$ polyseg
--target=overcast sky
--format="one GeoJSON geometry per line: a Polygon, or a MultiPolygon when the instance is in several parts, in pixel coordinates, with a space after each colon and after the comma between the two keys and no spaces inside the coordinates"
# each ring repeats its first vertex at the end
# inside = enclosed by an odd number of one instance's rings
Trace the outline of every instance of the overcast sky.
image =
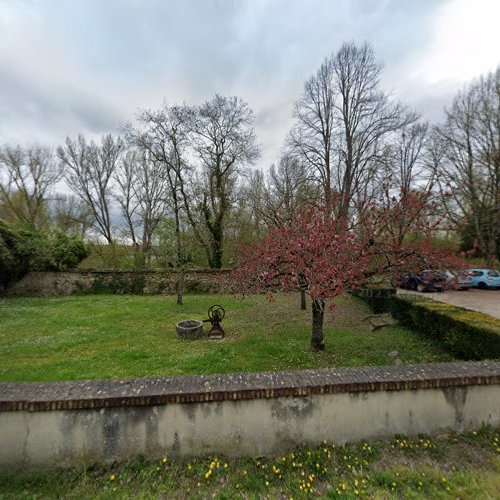
{"type": "Polygon", "coordinates": [[[300,95],[305,81],[319,66],[323,59],[347,40],[372,43],[377,57],[385,64],[383,84],[398,99],[413,106],[429,119],[436,121],[442,117],[443,108],[464,83],[481,74],[495,69],[500,62],[500,0],[102,0],[0,0],[0,143],[27,143],[35,141],[55,145],[61,143],[66,135],[116,133],[125,121],[132,120],[140,107],[159,107],[164,99],[170,103],[200,103],[217,93],[243,96],[255,113],[257,135],[263,151],[257,166],[265,167],[277,159],[290,124],[293,103],[300,95]]]}

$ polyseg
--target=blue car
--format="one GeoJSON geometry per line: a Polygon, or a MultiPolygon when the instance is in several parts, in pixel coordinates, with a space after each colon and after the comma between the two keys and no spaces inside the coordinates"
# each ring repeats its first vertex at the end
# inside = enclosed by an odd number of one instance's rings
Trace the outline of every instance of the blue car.
{"type": "Polygon", "coordinates": [[[496,289],[494,288],[500,289],[500,272],[496,270],[488,269],[470,269],[466,272],[471,276],[472,280],[471,285],[482,289],[489,289],[487,288],[496,289]]]}

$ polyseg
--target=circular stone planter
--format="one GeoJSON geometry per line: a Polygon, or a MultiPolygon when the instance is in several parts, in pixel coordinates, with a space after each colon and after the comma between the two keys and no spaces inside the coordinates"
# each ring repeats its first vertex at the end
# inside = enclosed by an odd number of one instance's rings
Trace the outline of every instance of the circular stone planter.
{"type": "Polygon", "coordinates": [[[192,340],[200,338],[204,336],[203,327],[203,322],[196,320],[184,320],[176,323],[176,333],[179,338],[186,340],[192,340]]]}

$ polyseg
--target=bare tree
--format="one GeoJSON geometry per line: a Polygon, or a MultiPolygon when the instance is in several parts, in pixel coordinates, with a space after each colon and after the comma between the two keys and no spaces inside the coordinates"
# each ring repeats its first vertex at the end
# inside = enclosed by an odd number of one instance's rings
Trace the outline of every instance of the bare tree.
{"type": "Polygon", "coordinates": [[[47,199],[55,184],[61,178],[61,171],[54,159],[52,151],[48,148],[36,145],[25,148],[6,146],[0,150],[0,201],[3,206],[3,210],[13,221],[38,230],[46,220],[47,215],[47,199]]]}
{"type": "Polygon", "coordinates": [[[165,172],[160,163],[151,157],[149,151],[139,150],[129,150],[122,158],[116,171],[115,176],[117,185],[116,198],[120,206],[121,212],[127,224],[127,235],[131,238],[134,248],[136,263],[143,265],[150,256],[153,235],[159,223],[167,213],[165,172]],[[138,251],[140,247],[140,255],[138,251]]]}
{"type": "Polygon", "coordinates": [[[188,123],[191,112],[186,106],[169,106],[165,103],[159,111],[144,110],[139,113],[137,127],[127,126],[126,135],[129,142],[149,155],[150,159],[158,166],[163,177],[164,195],[164,206],[173,217],[176,254],[174,265],[179,271],[179,281],[177,303],[182,304],[185,267],[189,259],[190,250],[187,249],[183,221],[184,214],[191,221],[197,238],[201,240],[197,227],[194,223],[195,218],[190,201],[189,186],[193,177],[193,172],[186,160],[189,141],[189,132],[188,123]]]}
{"type": "Polygon", "coordinates": [[[76,141],[66,137],[65,146],[58,147],[57,152],[66,181],[73,192],[87,205],[93,216],[93,227],[109,244],[113,244],[114,240],[112,232],[110,210],[113,196],[112,191],[112,182],[114,173],[117,167],[119,158],[124,148],[123,141],[110,135],[106,135],[102,138],[100,146],[93,141],[87,142],[83,136],[79,135],[76,141]]]}
{"type": "Polygon", "coordinates": [[[58,230],[67,235],[78,236],[83,239],[86,235],[87,230],[92,226],[92,215],[87,206],[82,200],[73,195],[57,194],[50,205],[51,218],[53,226],[58,230]]]}
{"type": "Polygon", "coordinates": [[[430,195],[433,191],[429,189],[435,182],[436,171],[433,167],[438,153],[437,145],[434,141],[434,136],[429,131],[429,124],[425,122],[415,122],[398,130],[390,136],[382,151],[379,162],[381,168],[376,178],[380,186],[390,178],[392,186],[400,188],[403,194],[409,192],[413,189],[417,189],[430,195]]]}
{"type": "MultiPolygon", "coordinates": [[[[203,183],[200,187],[202,191],[198,206],[201,217],[201,227],[196,231],[205,250],[210,267],[215,268],[222,268],[223,247],[226,219],[231,207],[231,194],[235,185],[236,175],[240,168],[253,163],[260,156],[253,127],[253,114],[246,102],[236,96],[228,97],[216,95],[213,99],[192,110],[190,124],[194,152],[201,164],[203,183]]],[[[194,226],[199,226],[194,218],[190,218],[194,226]]]]}
{"type": "Polygon", "coordinates": [[[446,122],[437,129],[441,139],[442,149],[441,159],[436,165],[438,176],[441,186],[450,187],[453,195],[444,199],[448,214],[463,234],[465,230],[470,232],[477,245],[479,251],[491,265],[499,253],[500,227],[500,67],[494,72],[489,74],[472,83],[457,95],[447,113],[446,122]]]}
{"type": "Polygon", "coordinates": [[[287,138],[288,145],[292,153],[296,155],[318,175],[323,189],[323,194],[329,194],[333,184],[334,169],[337,162],[335,136],[338,119],[336,115],[335,102],[337,98],[337,91],[332,56],[324,61],[316,73],[305,83],[303,96],[295,103],[294,112],[295,123],[287,138]]]}
{"type": "Polygon", "coordinates": [[[386,92],[381,90],[380,81],[382,66],[375,58],[372,48],[367,44],[358,46],[353,43],[344,43],[338,51],[325,60],[317,73],[306,82],[303,97],[298,101],[295,108],[296,123],[290,134],[288,142],[294,152],[299,155],[318,172],[326,194],[332,189],[341,194],[341,202],[338,206],[339,216],[344,217],[348,215],[352,199],[357,195],[364,195],[365,187],[375,175],[383,141],[388,135],[415,120],[417,116],[400,103],[393,103],[386,92]]]}
{"type": "Polygon", "coordinates": [[[277,166],[272,164],[268,172],[266,181],[266,190],[264,194],[263,212],[267,222],[271,226],[277,227],[292,223],[300,211],[305,208],[306,204],[319,196],[321,192],[314,178],[310,175],[309,170],[306,166],[299,158],[288,155],[284,155],[280,159],[277,166]]]}

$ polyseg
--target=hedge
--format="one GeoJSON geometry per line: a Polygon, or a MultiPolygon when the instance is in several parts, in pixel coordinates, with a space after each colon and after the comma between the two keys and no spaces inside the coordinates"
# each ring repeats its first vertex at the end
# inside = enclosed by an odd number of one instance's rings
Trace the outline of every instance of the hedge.
{"type": "Polygon", "coordinates": [[[391,308],[391,302],[396,293],[396,289],[392,288],[377,288],[373,287],[371,288],[364,288],[351,292],[351,294],[367,303],[375,314],[390,312],[391,308]]]}
{"type": "Polygon", "coordinates": [[[75,266],[89,254],[86,244],[77,237],[70,237],[60,233],[47,234],[31,229],[13,227],[0,220],[0,292],[20,278],[29,271],[44,271],[61,270],[75,266]]]}
{"type": "Polygon", "coordinates": [[[390,302],[390,310],[392,314],[400,323],[426,335],[432,336],[439,339],[443,345],[455,355],[463,359],[500,359],[500,320],[483,313],[476,312],[429,299],[410,295],[394,295],[390,302]]]}

